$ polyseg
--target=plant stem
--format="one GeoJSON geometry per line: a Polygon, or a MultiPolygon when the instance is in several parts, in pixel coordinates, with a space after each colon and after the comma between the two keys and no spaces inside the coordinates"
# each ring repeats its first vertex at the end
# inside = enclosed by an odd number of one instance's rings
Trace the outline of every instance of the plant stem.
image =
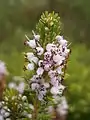
{"type": "Polygon", "coordinates": [[[32,120],[37,120],[38,112],[38,102],[37,97],[34,102],[34,112],[32,118],[32,120]]]}

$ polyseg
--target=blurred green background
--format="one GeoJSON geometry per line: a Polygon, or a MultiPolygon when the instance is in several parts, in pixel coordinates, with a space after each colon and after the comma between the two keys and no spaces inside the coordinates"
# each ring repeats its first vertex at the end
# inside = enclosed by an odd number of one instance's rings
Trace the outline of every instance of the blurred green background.
{"type": "Polygon", "coordinates": [[[58,12],[61,18],[62,24],[62,33],[72,44],[71,46],[72,52],[68,66],[68,72],[69,76],[68,79],[66,79],[65,83],[67,87],[67,90],[66,95],[68,100],[69,106],[69,111],[68,120],[90,120],[90,86],[89,88],[90,82],[90,39],[89,41],[90,35],[90,0],[0,0],[0,59],[5,61],[7,65],[8,69],[12,76],[16,75],[14,76],[22,75],[23,71],[22,70],[24,61],[23,57],[23,53],[25,49],[25,47],[23,43],[25,39],[25,34],[31,34],[31,30],[34,29],[37,22],[42,12],[47,11],[45,10],[58,12]]]}

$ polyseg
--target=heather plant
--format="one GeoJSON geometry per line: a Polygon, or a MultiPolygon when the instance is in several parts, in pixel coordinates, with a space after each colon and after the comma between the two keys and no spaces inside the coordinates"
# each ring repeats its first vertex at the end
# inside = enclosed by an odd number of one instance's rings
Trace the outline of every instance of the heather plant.
{"type": "Polygon", "coordinates": [[[33,31],[32,30],[33,35],[33,39],[31,40],[26,34],[25,36],[27,40],[25,41],[25,45],[29,47],[29,51],[25,53],[25,58],[26,62],[25,63],[24,70],[28,71],[29,75],[31,72],[31,76],[27,79],[28,85],[29,83],[30,90],[32,93],[32,98],[34,97],[35,99],[32,104],[34,105],[34,114],[33,119],[45,119],[43,118],[38,118],[40,117],[39,114],[41,114],[44,118],[43,110],[45,114],[45,112],[47,112],[48,107],[51,105],[55,106],[60,103],[60,98],[63,94],[64,89],[65,91],[65,87],[62,83],[64,79],[68,60],[70,52],[69,45],[68,41],[63,38],[60,34],[61,25],[60,18],[58,15],[53,12],[51,13],[45,12],[45,15],[44,13],[42,14],[38,24],[36,26],[36,33],[33,31]],[[44,107],[43,109],[41,108],[44,107]]]}
{"type": "Polygon", "coordinates": [[[53,106],[54,108],[59,104],[61,103],[61,99],[63,95],[63,93],[66,88],[63,84],[64,79],[65,79],[67,64],[70,52],[70,47],[69,49],[70,44],[68,42],[61,34],[61,25],[60,18],[57,13],[51,12],[53,13],[50,13],[46,12],[42,14],[38,24],[37,23],[35,32],[33,31],[32,30],[33,35],[31,40],[28,35],[25,35],[26,39],[24,43],[27,48],[28,46],[28,50],[24,53],[25,62],[24,67],[25,73],[23,79],[24,77],[24,82],[22,81],[19,83],[9,83],[8,87],[5,92],[4,95],[3,101],[1,103],[1,111],[5,110],[4,111],[4,114],[2,111],[1,114],[2,120],[6,119],[7,120],[35,120],[50,120],[56,116],[53,113],[52,117],[50,113],[49,115],[49,106],[53,106]],[[9,115],[5,116],[5,114],[7,111],[9,115]]]}

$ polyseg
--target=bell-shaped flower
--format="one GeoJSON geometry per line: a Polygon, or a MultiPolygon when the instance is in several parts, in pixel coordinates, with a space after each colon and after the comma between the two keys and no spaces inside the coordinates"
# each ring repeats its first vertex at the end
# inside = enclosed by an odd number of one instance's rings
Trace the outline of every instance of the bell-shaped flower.
{"type": "Polygon", "coordinates": [[[29,61],[30,61],[33,56],[34,58],[34,54],[32,52],[28,52],[27,54],[26,52],[26,56],[29,61]]]}
{"type": "Polygon", "coordinates": [[[44,65],[44,69],[45,71],[49,71],[51,68],[51,64],[48,63],[44,65]]]}
{"type": "Polygon", "coordinates": [[[52,87],[50,91],[53,95],[55,95],[59,94],[59,90],[58,87],[52,87]]]}
{"type": "Polygon", "coordinates": [[[56,71],[54,70],[50,70],[48,73],[48,74],[50,78],[54,78],[56,75],[56,71]]]}
{"type": "Polygon", "coordinates": [[[36,65],[38,62],[38,58],[34,56],[35,55],[31,52],[30,52],[26,53],[26,55],[27,59],[31,62],[34,62],[36,65]]]}
{"type": "Polygon", "coordinates": [[[56,68],[57,73],[62,75],[63,74],[62,70],[62,66],[60,66],[56,68]]]}
{"type": "Polygon", "coordinates": [[[62,95],[63,91],[65,88],[65,86],[64,86],[61,84],[57,86],[53,86],[50,91],[53,95],[59,95],[57,94],[62,95]]]}
{"type": "Polygon", "coordinates": [[[40,35],[34,35],[34,39],[37,41],[41,40],[40,39],[40,35]]]}
{"type": "Polygon", "coordinates": [[[61,39],[62,40],[63,40],[63,36],[58,35],[57,34],[56,39],[59,43],[61,39]]]}
{"type": "Polygon", "coordinates": [[[40,39],[40,35],[34,33],[36,32],[32,31],[33,35],[34,35],[34,39],[37,41],[41,40],[40,39]]]}
{"type": "Polygon", "coordinates": [[[31,60],[32,63],[33,61],[36,65],[38,62],[38,58],[36,57],[32,57],[31,60]]]}
{"type": "Polygon", "coordinates": [[[33,70],[34,70],[34,63],[29,63],[26,67],[26,69],[30,71],[33,70]]]}
{"type": "Polygon", "coordinates": [[[57,87],[59,83],[59,80],[58,82],[57,77],[55,77],[51,79],[51,84],[55,87],[57,87]]]}
{"type": "Polygon", "coordinates": [[[63,37],[58,35],[57,37],[56,35],[56,39],[60,45],[65,46],[67,46],[67,42],[68,44],[67,40],[63,39],[63,37]]]}
{"type": "Polygon", "coordinates": [[[37,75],[42,75],[44,71],[45,70],[41,67],[40,66],[37,70],[37,75]]]}
{"type": "Polygon", "coordinates": [[[38,92],[39,94],[38,93],[38,98],[41,102],[42,101],[44,96],[45,96],[47,91],[46,90],[45,86],[43,85],[41,85],[38,92]]]}
{"type": "Polygon", "coordinates": [[[53,51],[56,49],[56,45],[52,43],[53,44],[47,44],[46,49],[48,52],[53,51]]]}
{"type": "Polygon", "coordinates": [[[66,59],[64,57],[59,55],[59,54],[53,56],[53,61],[58,65],[60,65],[63,61],[64,60],[66,59]]]}
{"type": "Polygon", "coordinates": [[[44,59],[46,60],[50,60],[52,56],[51,52],[45,52],[44,55],[44,59]]]}
{"type": "Polygon", "coordinates": [[[43,67],[43,60],[39,60],[38,65],[40,66],[38,67],[43,67]]]}
{"type": "Polygon", "coordinates": [[[28,40],[30,41],[26,41],[26,45],[27,45],[32,48],[36,48],[36,41],[34,40],[28,40]]]}
{"type": "Polygon", "coordinates": [[[39,56],[43,54],[44,50],[42,47],[36,47],[37,56],[38,54],[39,56]]]}
{"type": "Polygon", "coordinates": [[[64,50],[65,49],[63,53],[62,51],[62,56],[67,57],[69,55],[70,51],[70,49],[67,49],[65,46],[64,50]]]}
{"type": "Polygon", "coordinates": [[[34,90],[39,88],[39,84],[37,83],[32,83],[31,85],[31,89],[34,90]]]}

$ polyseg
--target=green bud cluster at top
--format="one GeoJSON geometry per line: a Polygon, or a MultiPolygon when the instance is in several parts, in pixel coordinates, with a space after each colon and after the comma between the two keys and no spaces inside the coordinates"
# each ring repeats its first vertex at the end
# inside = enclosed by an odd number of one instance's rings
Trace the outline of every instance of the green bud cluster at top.
{"type": "Polygon", "coordinates": [[[36,31],[40,36],[40,41],[42,45],[42,47],[46,47],[44,46],[48,43],[53,43],[51,42],[55,41],[55,37],[60,34],[61,29],[61,25],[60,18],[58,15],[58,13],[53,13],[55,12],[49,13],[46,11],[46,12],[42,14],[40,19],[39,22],[36,27],[36,31]]]}

